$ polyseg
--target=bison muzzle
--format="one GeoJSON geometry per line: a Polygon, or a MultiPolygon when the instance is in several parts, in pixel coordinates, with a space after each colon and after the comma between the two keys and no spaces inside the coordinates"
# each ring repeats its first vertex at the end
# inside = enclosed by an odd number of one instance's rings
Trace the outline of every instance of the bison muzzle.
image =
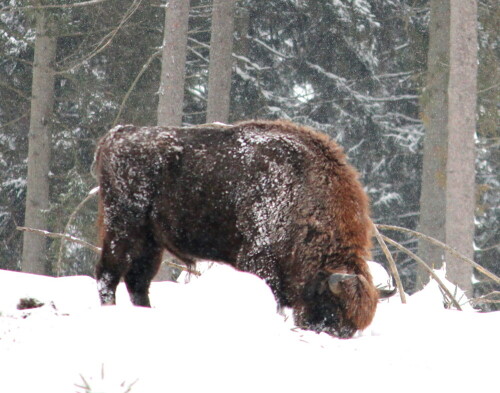
{"type": "Polygon", "coordinates": [[[357,330],[366,328],[372,321],[379,297],[366,263],[371,245],[371,226],[367,197],[359,181],[357,172],[348,164],[341,148],[327,136],[305,127],[282,121],[250,121],[232,125],[215,124],[192,127],[149,127],[117,126],[100,140],[96,155],[96,167],[99,184],[100,235],[102,244],[102,254],[96,269],[101,304],[115,304],[115,289],[123,276],[133,304],[140,306],[150,306],[148,294],[150,283],[160,267],[162,253],[165,248],[191,268],[197,260],[211,260],[226,263],[242,271],[253,273],[266,281],[272,290],[280,307],[292,307],[296,324],[300,327],[341,337],[351,337],[357,330]]]}

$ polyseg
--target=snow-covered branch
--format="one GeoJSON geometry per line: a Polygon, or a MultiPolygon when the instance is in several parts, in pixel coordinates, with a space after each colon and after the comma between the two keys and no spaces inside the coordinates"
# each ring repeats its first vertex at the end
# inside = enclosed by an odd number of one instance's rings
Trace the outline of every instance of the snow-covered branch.
{"type": "Polygon", "coordinates": [[[89,1],[67,4],[57,4],[39,5],[19,6],[21,7],[15,6],[8,6],[1,9],[0,12],[8,12],[13,10],[17,10],[24,9],[22,10],[37,9],[50,9],[59,8],[59,9],[63,8],[65,9],[70,8],[90,6],[104,2],[109,0],[89,0],[89,1]]]}
{"type": "Polygon", "coordinates": [[[101,249],[94,245],[83,240],[70,235],[59,233],[55,233],[43,230],[19,226],[15,229],[22,231],[24,231],[52,238],[58,238],[67,240],[76,243],[89,249],[96,253],[100,253],[101,249]]]}
{"type": "Polygon", "coordinates": [[[286,56],[288,55],[283,54],[265,43],[259,39],[254,37],[249,37],[249,38],[274,54],[282,58],[286,59],[290,59],[292,57],[286,56]]]}

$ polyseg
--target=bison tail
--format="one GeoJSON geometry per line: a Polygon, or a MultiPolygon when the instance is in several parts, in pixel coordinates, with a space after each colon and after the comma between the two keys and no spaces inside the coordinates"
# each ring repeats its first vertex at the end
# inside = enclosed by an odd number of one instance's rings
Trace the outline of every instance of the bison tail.
{"type": "Polygon", "coordinates": [[[102,250],[104,236],[105,232],[104,217],[104,208],[101,194],[101,190],[99,190],[98,197],[98,210],[97,223],[98,244],[101,248],[102,250]]]}

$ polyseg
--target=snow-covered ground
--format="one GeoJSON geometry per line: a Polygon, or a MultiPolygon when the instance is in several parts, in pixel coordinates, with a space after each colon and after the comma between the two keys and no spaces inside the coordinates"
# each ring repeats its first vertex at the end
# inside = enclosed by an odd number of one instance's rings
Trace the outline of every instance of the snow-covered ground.
{"type": "Polygon", "coordinates": [[[84,276],[52,278],[0,270],[0,393],[51,393],[89,392],[96,393],[215,392],[371,392],[499,392],[498,357],[500,353],[500,313],[478,313],[470,309],[463,312],[444,310],[439,290],[433,282],[402,305],[397,296],[380,304],[374,321],[369,328],[347,341],[294,328],[292,318],[277,314],[275,301],[268,287],[253,275],[237,272],[226,266],[216,266],[188,284],[161,282],[153,283],[151,290],[152,309],[131,307],[125,288],[120,284],[116,307],[99,307],[94,279],[84,276]],[[16,306],[22,297],[32,297],[46,303],[42,308],[17,311],[16,306]]]}

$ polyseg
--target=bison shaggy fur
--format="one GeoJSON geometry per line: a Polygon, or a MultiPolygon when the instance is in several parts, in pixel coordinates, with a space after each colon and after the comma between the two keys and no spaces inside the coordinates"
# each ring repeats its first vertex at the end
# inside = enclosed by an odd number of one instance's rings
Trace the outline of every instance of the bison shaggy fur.
{"type": "Polygon", "coordinates": [[[123,276],[133,304],[150,307],[148,292],[151,281],[159,269],[163,250],[167,250],[191,268],[197,260],[211,260],[226,263],[242,271],[253,273],[266,281],[272,290],[280,307],[292,307],[296,324],[300,327],[341,337],[351,337],[356,331],[369,326],[376,310],[378,295],[366,262],[371,245],[371,224],[367,197],[358,179],[358,172],[348,164],[341,148],[328,137],[309,128],[282,121],[250,121],[231,125],[213,124],[191,127],[151,127],[117,126],[100,140],[96,154],[96,167],[100,189],[100,229],[102,253],[96,269],[101,304],[115,304],[115,289],[123,276]]]}

